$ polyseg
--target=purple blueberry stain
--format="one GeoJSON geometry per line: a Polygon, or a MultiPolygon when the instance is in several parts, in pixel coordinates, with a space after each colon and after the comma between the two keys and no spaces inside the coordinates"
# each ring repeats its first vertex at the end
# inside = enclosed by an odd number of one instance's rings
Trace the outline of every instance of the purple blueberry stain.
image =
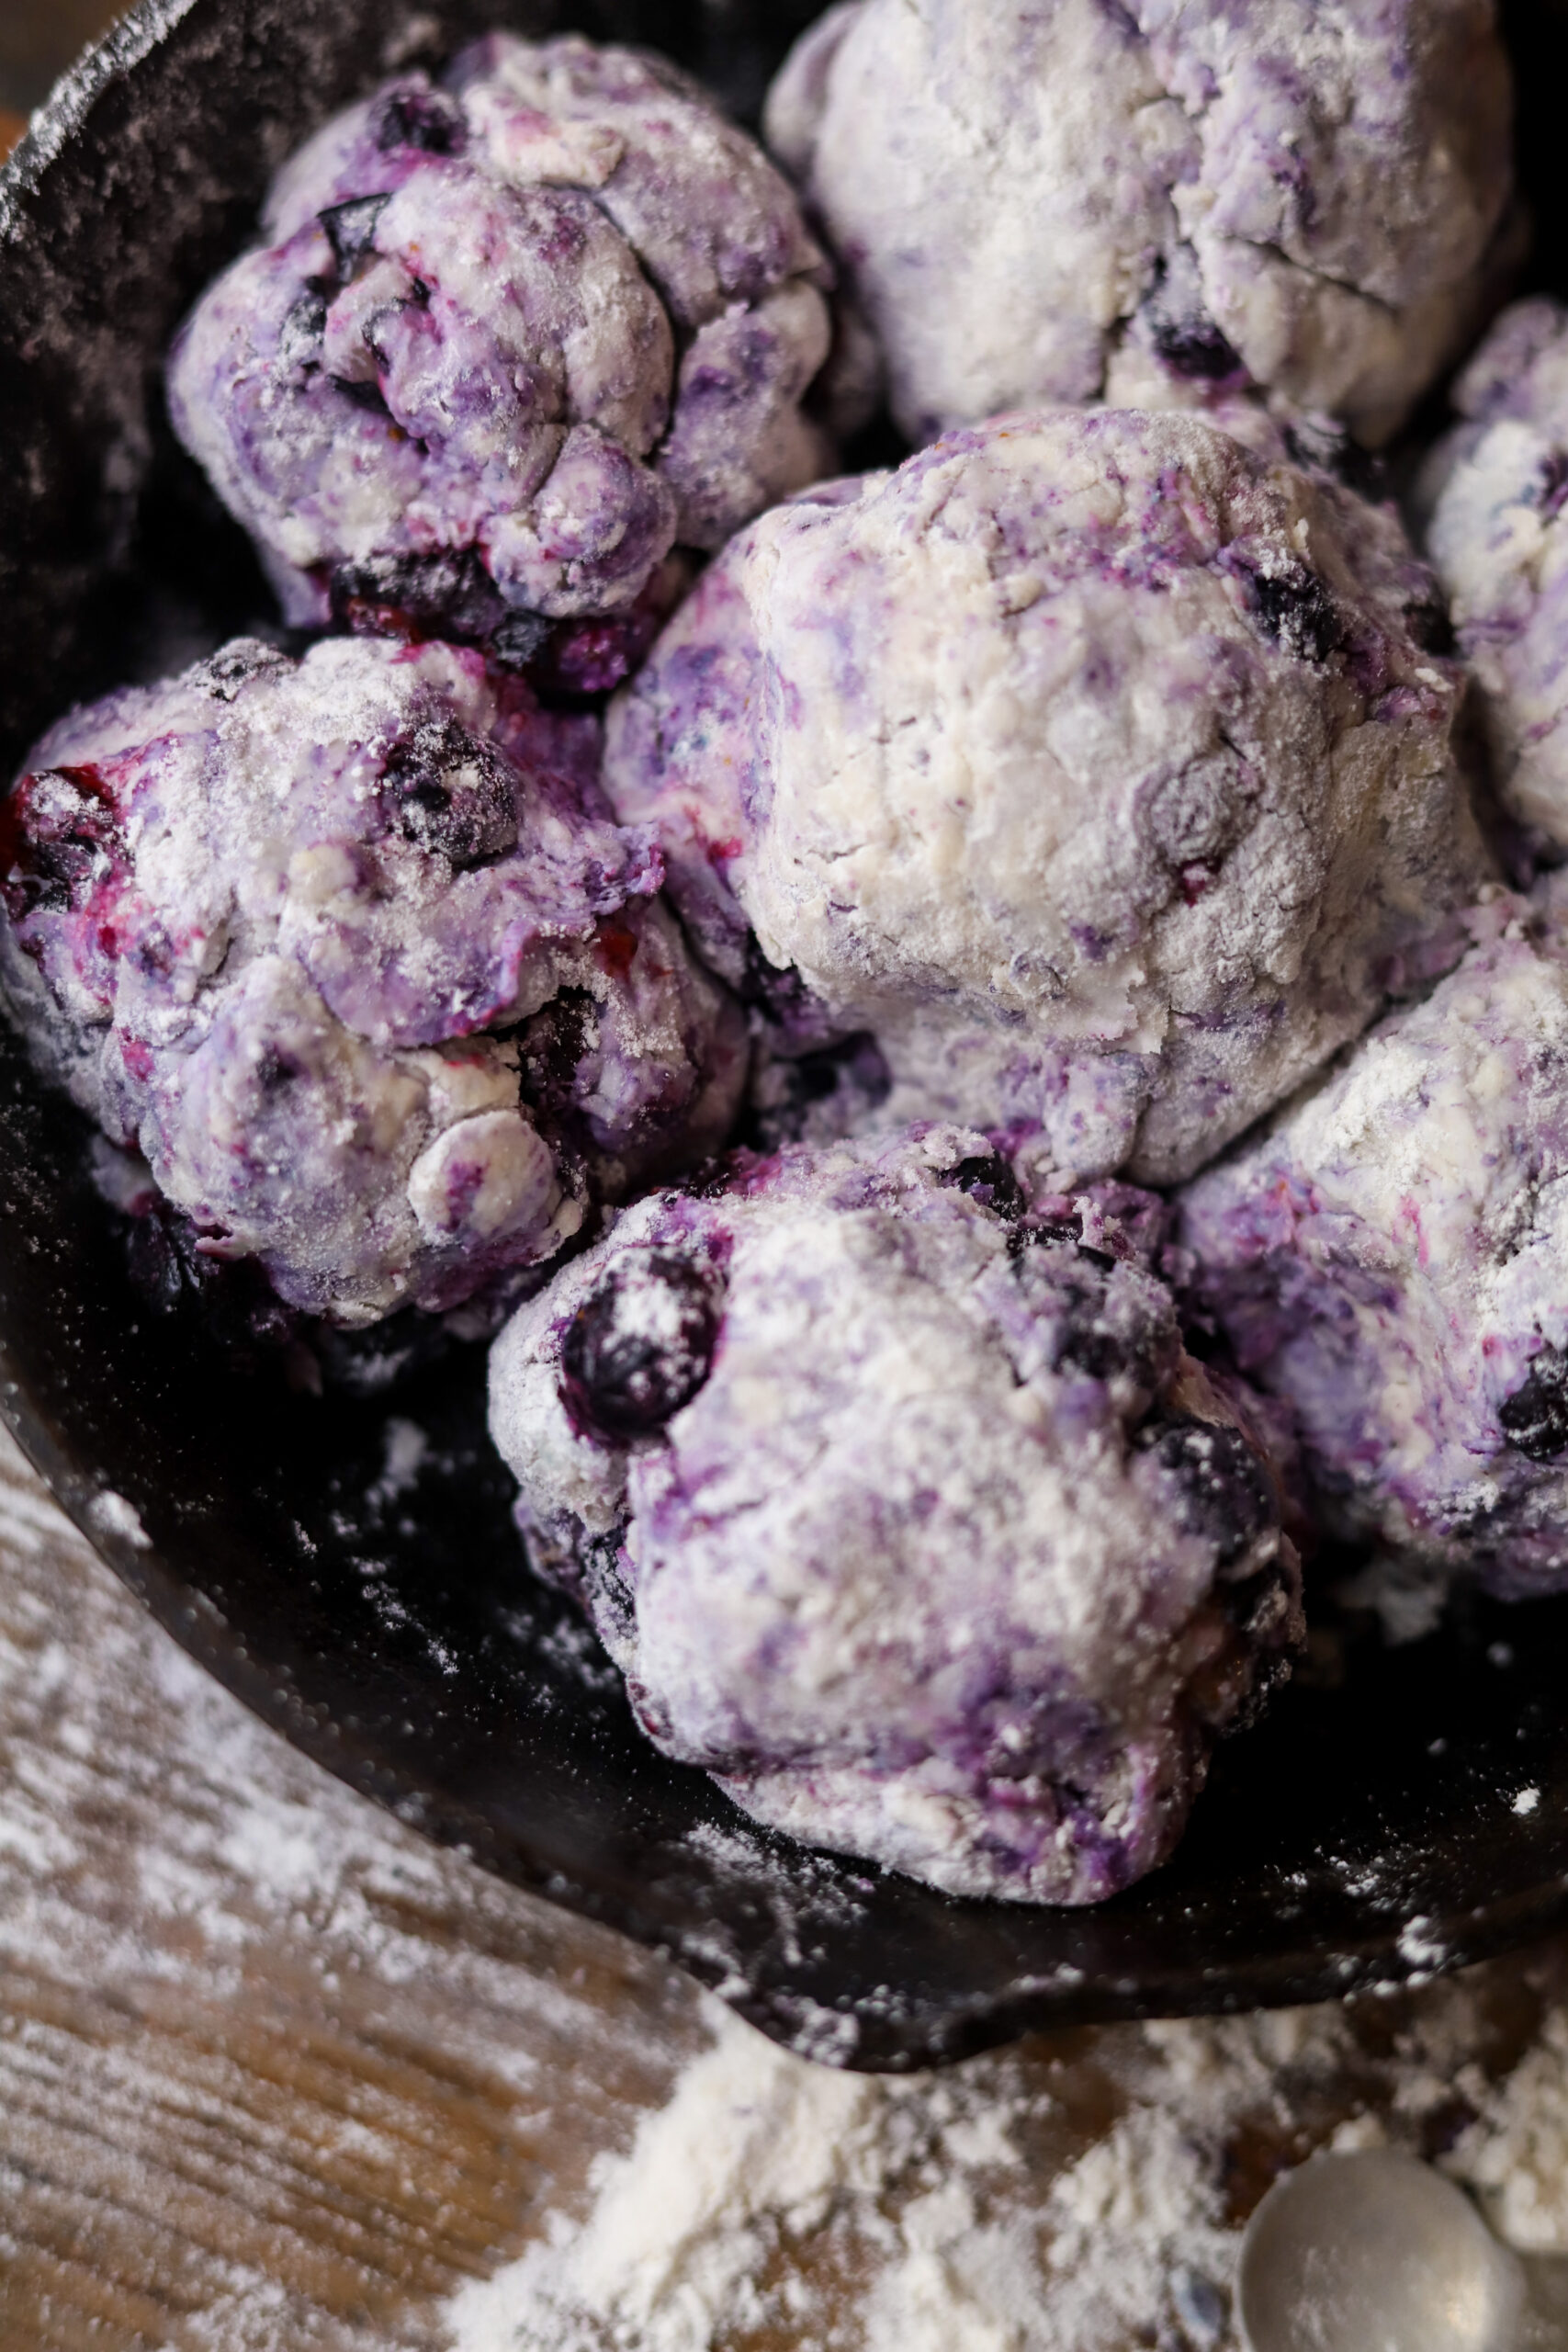
{"type": "Polygon", "coordinates": [[[355,1328],[412,1305],[440,1311],[477,1297],[505,1303],[522,1276],[568,1244],[595,1204],[712,1153],[733,1123],[746,1071],[743,1015],[692,959],[658,893],[662,865],[644,833],[614,825],[596,786],[597,725],[543,710],[521,681],[467,650],[350,638],[327,640],[299,662],[247,640],[159,685],[126,690],[61,722],[0,807],[0,988],[37,1055],[121,1148],[141,1154],[170,1212],[230,1258],[252,1260],[286,1306],[355,1328]],[[559,998],[586,1042],[543,1102],[526,1085],[559,998]]]}
{"type": "MultiPolygon", "coordinates": [[[[406,612],[423,634],[503,645],[513,662],[535,658],[526,625],[610,620],[632,609],[675,545],[715,548],[755,511],[829,468],[831,447],[802,403],[829,347],[825,265],[787,186],[755,145],[691,85],[652,59],[567,37],[537,44],[498,34],[463,52],[442,86],[405,75],[327,124],[276,175],[264,219],[264,240],[208,289],[177,339],[168,372],[175,428],[262,548],[292,625],[318,626],[351,606],[354,626],[397,630],[406,612]],[[416,596],[394,593],[411,568],[421,571],[416,596]]],[[[640,650],[635,632],[577,668],[581,690],[601,692],[640,650]]]]}
{"type": "Polygon", "coordinates": [[[1166,1212],[1126,1186],[1083,1197],[1070,1245],[1035,1247],[1023,1282],[1010,1243],[1020,1226],[1051,1209],[1008,1153],[975,1131],[926,1124],[868,1139],[739,1154],[686,1187],[647,1197],[516,1315],[491,1351],[491,1430],[520,1482],[517,1515],[534,1568],[577,1596],[622,1670],[640,1724],[666,1753],[703,1767],[763,1823],[965,1893],[1029,1901],[1098,1902],[1156,1865],[1178,1835],[1214,1738],[1256,1706],[1286,1668],[1302,1633],[1295,1555],[1245,1476],[1253,1443],[1182,1345],[1173,1296],[1142,1255],[1166,1212]],[[1152,1413],[1181,1455],[1173,1467],[1136,1442],[1152,1413]]]}

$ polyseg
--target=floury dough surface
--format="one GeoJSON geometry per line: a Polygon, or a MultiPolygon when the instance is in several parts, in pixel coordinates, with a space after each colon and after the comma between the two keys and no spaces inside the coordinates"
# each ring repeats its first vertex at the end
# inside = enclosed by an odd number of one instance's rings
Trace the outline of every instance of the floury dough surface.
{"type": "Polygon", "coordinates": [[[744,1073],[744,1023],[724,990],[693,963],[659,892],[661,861],[648,836],[614,824],[595,786],[596,723],[544,715],[526,689],[468,650],[341,639],[320,644],[300,664],[245,639],[175,680],[116,695],[54,728],[0,809],[0,983],[35,1052],[118,1144],[143,1153],[158,1185],[218,1257],[256,1257],[283,1300],[345,1324],[370,1322],[406,1302],[440,1309],[551,1255],[581,1227],[588,1202],[713,1149],[729,1126],[744,1073]]]}
{"type": "Polygon", "coordinates": [[[1434,454],[1424,479],[1428,548],[1450,595],[1458,639],[1477,680],[1497,788],[1509,814],[1561,847],[1568,844],[1568,524],[1562,516],[1568,484],[1568,310],[1543,296],[1520,302],[1506,312],[1457,382],[1453,400],[1463,420],[1434,454]]]}
{"type": "Polygon", "coordinates": [[[439,87],[420,74],[392,83],[330,123],[278,174],[263,220],[263,242],[208,290],[175,347],[169,386],[175,429],[262,547],[291,622],[314,625],[378,604],[411,613],[435,633],[491,639],[527,653],[547,619],[619,612],[632,604],[674,542],[714,548],[752,514],[824,470],[824,445],[798,405],[829,346],[824,265],[783,177],[697,87],[662,60],[570,37],[536,44],[497,33],[463,52],[439,87]]]}
{"type": "Polygon", "coordinates": [[[913,440],[1038,400],[1126,399],[1116,377],[1123,352],[1138,368],[1150,353],[1179,375],[1249,380],[1346,418],[1365,439],[1386,439],[1480,320],[1495,242],[1507,238],[1511,86],[1491,0],[851,0],[807,32],[774,85],[765,119],[770,142],[801,187],[886,354],[895,414],[913,440]]]}
{"type": "Polygon", "coordinates": [[[1201,1261],[1200,1291],[1250,1375],[1292,1405],[1325,1515],[1343,1533],[1372,1536],[1450,1568],[1474,1570],[1509,1597],[1568,1588],[1568,896],[1559,879],[1525,900],[1501,895],[1476,914],[1477,945],[1424,1003],[1390,1017],[1359,1044],[1347,1063],[1243,1153],[1200,1177],[1184,1196],[1183,1238],[1201,1261]]]}
{"type": "Polygon", "coordinates": [[[645,1198],[513,1318],[491,1354],[491,1433],[522,1483],[519,1514],[536,1568],[577,1594],[624,1673],[640,1722],[665,1752],[707,1768],[747,1811],[806,1840],[866,1855],[955,1892],[1081,1904],[1107,1896],[1163,1860],[1178,1838],[1216,1732],[1244,1718],[1287,1664],[1300,1630],[1297,1571],[1265,1464],[1201,1368],[1184,1354],[1170,1293],[1143,1261],[1159,1246],[1163,1204],[1127,1187],[1026,1204],[1006,1162],[975,1132],[934,1126],[888,1141],[738,1158],[726,1184],[645,1198]]]}
{"type": "Polygon", "coordinates": [[[1081,1182],[1125,1167],[1144,1182],[1189,1174],[1369,1023],[1394,990],[1432,978],[1465,944],[1456,918],[1489,870],[1450,750],[1455,674],[1421,650],[1411,608],[1431,583],[1390,541],[1393,523],[1353,501],[1190,415],[1056,411],[956,433],[887,473],[827,486],[759,519],[712,565],[608,718],[605,781],[622,820],[658,828],[678,905],[707,960],[767,1008],[787,1051],[851,1031],[873,1033],[893,1077],[885,1119],[942,1115],[1014,1131],[1057,1182],[1081,1182]]]}

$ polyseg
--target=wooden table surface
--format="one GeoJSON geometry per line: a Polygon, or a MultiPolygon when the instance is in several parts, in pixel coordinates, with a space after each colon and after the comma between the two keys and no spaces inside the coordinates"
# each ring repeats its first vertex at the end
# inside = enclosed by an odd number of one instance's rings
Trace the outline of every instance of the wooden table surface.
{"type": "MultiPolygon", "coordinates": [[[[685,1981],[608,1933],[574,1922],[434,1849],[301,1759],[193,1668],[116,1584],[0,1437],[0,2352],[448,2352],[447,2299],[588,2205],[593,2161],[625,2146],[712,2035],[712,2009],[685,1981]]],[[[1338,2131],[1371,2126],[1427,2148],[1447,2144],[1491,2079],[1503,2079],[1562,2007],[1568,1951],[1550,1950],[1422,1993],[1319,2017],[1312,2067],[1296,2026],[1257,2023],[1258,2095],[1209,2151],[1217,2228],[1235,2231],[1276,2172],[1338,2131]],[[1447,2087],[1461,2075],[1472,2087],[1457,2122],[1447,2087]]],[[[1039,2194],[1125,2112],[1138,2028],[1063,2037],[968,2070],[974,2094],[1032,2080],[1070,2125],[1038,2151],[1016,2194],[1039,2194]]],[[[0,0],[0,139],[106,15],[99,0],[0,0]]],[[[713,2346],[712,2352],[812,2352],[813,2333],[774,2324],[713,2346]]],[[[1115,2352],[1174,2341],[1151,2310],[1093,2339],[1115,2352]]],[[[802,2244],[773,2262],[808,2279],[816,2256],[802,2244]]]]}
{"type": "MultiPolygon", "coordinates": [[[[90,1552],[0,1435],[0,2352],[449,2352],[445,2301],[588,2205],[592,2160],[622,2148],[712,2036],[714,2006],[676,1974],[610,1933],[570,1919],[433,1847],[304,1760],[189,1663],[90,1552]]],[[[1373,2123],[1428,2153],[1446,2147],[1557,2013],[1559,2100],[1568,2114],[1568,1949],[1552,1948],[1411,1995],[1224,2028],[1087,2031],[1045,2038],[961,2070],[979,2110],[1032,2083],[1053,2118],[1009,2193],[1033,2201],[1108,2135],[1156,2065],[1154,2098],[1203,2149],[1203,2211],[1222,2232],[1237,2227],[1276,2173],[1346,2126],[1373,2123]],[[1183,2081],[1242,2048],[1249,2069],[1219,2127],[1186,2114],[1183,2081]]],[[[816,2352],[817,2337],[784,2325],[716,2340],[705,2352],[816,2352]]],[[[1148,2312],[1091,2352],[1171,2345],[1148,2312]]],[[[908,2091],[874,2086],[894,2128],[908,2131],[908,2091]]],[[[809,2288],[818,2256],[807,2243],[779,2257],[809,2288]]],[[[941,2077],[912,2094],[935,2107],[941,2077]]]]}
{"type": "Polygon", "coordinates": [[[120,2352],[148,2346],[217,2352],[389,2352],[445,2343],[433,2307],[466,2278],[493,2270],[577,2190],[588,2158],[626,2136],[636,2108],[656,2101],[704,2032],[697,1998],[685,1983],[623,1941],[512,1893],[457,1858],[441,1853],[297,1756],[186,1660],[106,1571],[0,1437],[0,2347],[13,2352],[120,2352]]]}

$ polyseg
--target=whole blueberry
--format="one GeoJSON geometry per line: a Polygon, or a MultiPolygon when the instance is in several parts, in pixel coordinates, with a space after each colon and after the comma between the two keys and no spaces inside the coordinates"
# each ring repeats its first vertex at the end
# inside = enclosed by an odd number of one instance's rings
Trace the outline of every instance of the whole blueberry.
{"type": "Polygon", "coordinates": [[[693,1263],[668,1251],[651,1250],[629,1257],[606,1276],[573,1317],[562,1343],[560,1390],[572,1419],[615,1440],[652,1435],[696,1395],[707,1378],[718,1330],[718,1314],[708,1285],[693,1263]]]}
{"type": "Polygon", "coordinates": [[[501,755],[446,715],[433,716],[395,744],[387,760],[382,781],[399,830],[423,850],[445,857],[457,870],[511,852],[518,840],[514,778],[501,755]]]}

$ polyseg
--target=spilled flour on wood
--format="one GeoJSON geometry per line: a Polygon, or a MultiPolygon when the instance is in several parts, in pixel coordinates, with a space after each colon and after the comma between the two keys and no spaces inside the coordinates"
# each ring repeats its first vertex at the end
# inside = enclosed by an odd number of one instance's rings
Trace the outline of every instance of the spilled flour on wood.
{"type": "MultiPolygon", "coordinates": [[[[146,2290],[141,2331],[94,2335],[117,2352],[148,2342],[167,2352],[1235,2352],[1228,2287],[1241,2224],[1277,2172],[1324,2145],[1402,2144],[1439,2158],[1523,2249],[1568,2256],[1568,1945],[1389,1998],[1221,2022],[1128,2026],[1044,2037],[934,2076],[858,2078],[784,2053],[631,1946],[505,1889],[348,1792],[262,1727],[135,1609],[0,1441],[0,2343],[49,2344],[62,2311],[146,2290]],[[56,2317],[24,2301],[33,2277],[56,2317]]],[[[390,1429],[387,1476],[394,1484],[413,1442],[390,1429]]]]}
{"type": "Polygon", "coordinates": [[[547,2237],[489,2281],[466,2287],[448,2307],[454,2352],[1235,2352],[1229,2286],[1246,2214],[1277,2172],[1318,2147],[1401,2144],[1422,2149],[1484,2194],[1497,2226],[1536,2250],[1568,2251],[1568,2013],[1554,2007],[1519,2064],[1495,2082],[1476,2056],[1494,2039],[1473,1979],[1402,2004],[1395,2045],[1381,2064],[1369,2059],[1366,2015],[1329,2007],[1233,2020],[1156,2024],[1057,2038],[924,2079],[857,2079],[807,2065],[710,2004],[712,2044],[688,2064],[666,2105],[645,2118],[628,2152],[597,2160],[584,2214],[553,2216],[547,2237]]]}

